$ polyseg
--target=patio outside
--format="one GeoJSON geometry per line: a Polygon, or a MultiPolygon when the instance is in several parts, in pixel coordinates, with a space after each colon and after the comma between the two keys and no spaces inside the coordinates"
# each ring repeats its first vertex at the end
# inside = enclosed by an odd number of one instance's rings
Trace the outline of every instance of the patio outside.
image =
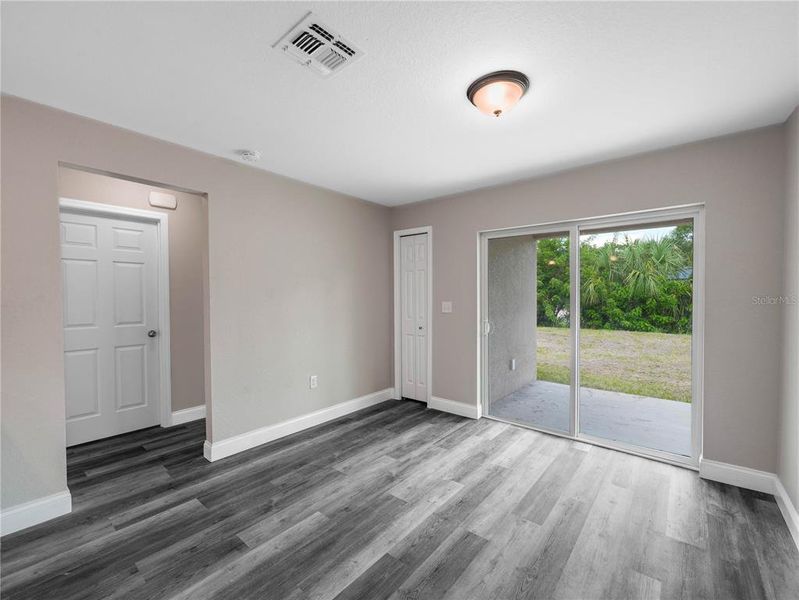
{"type": "MultiPolygon", "coordinates": [[[[690,378],[691,374],[690,355],[691,340],[689,335],[597,330],[582,330],[581,334],[582,364],[580,399],[581,431],[591,436],[614,440],[688,456],[691,450],[690,378]]],[[[492,404],[492,414],[499,417],[536,425],[549,429],[568,432],[570,388],[567,382],[569,373],[568,329],[538,327],[537,379],[492,404]]]]}

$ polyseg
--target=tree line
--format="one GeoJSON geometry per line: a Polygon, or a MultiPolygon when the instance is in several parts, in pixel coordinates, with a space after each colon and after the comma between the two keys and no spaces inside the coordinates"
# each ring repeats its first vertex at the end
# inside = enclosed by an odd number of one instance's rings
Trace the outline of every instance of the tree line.
{"type": "MultiPolygon", "coordinates": [[[[669,333],[691,333],[693,232],[691,225],[678,225],[669,234],[657,239],[632,239],[622,234],[598,246],[593,238],[584,238],[580,244],[580,263],[581,325],[586,328],[669,333]]],[[[565,327],[569,326],[569,304],[570,294],[568,237],[538,239],[537,250],[538,326],[565,327]]]]}

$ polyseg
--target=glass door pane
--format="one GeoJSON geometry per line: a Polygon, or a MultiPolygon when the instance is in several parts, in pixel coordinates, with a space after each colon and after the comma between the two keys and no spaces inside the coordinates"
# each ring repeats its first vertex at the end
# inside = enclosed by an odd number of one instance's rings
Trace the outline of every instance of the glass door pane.
{"type": "Polygon", "coordinates": [[[571,370],[569,233],[558,233],[491,238],[487,241],[487,317],[490,328],[486,348],[487,410],[489,415],[540,428],[568,433],[570,429],[571,370]]]}
{"type": "Polygon", "coordinates": [[[581,434],[684,456],[691,456],[692,345],[693,273],[693,221],[652,224],[608,230],[581,231],[580,239],[579,430],[581,434]]]}

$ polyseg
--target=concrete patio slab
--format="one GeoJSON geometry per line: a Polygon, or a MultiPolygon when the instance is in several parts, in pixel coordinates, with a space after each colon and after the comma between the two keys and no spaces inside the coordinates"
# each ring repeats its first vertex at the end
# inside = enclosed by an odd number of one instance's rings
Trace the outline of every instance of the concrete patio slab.
{"type": "MultiPolygon", "coordinates": [[[[582,387],[580,395],[581,432],[594,437],[617,441],[685,456],[691,456],[691,405],[687,403],[582,387]]],[[[568,385],[543,381],[534,381],[493,403],[489,411],[491,415],[549,429],[567,432],[569,428],[569,403],[570,391],[568,385]]]]}

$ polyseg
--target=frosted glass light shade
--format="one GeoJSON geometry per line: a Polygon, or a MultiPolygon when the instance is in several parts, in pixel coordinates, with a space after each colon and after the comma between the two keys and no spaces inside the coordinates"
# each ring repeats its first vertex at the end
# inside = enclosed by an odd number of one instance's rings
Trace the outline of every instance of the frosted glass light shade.
{"type": "Polygon", "coordinates": [[[467,91],[467,97],[474,106],[483,113],[490,116],[498,117],[504,114],[514,107],[525,93],[529,85],[527,77],[521,73],[514,71],[498,71],[485,76],[473,82],[467,91]]]}
{"type": "Polygon", "coordinates": [[[523,92],[522,88],[517,84],[513,82],[500,82],[490,83],[479,89],[475,94],[473,100],[473,104],[484,114],[498,117],[513,108],[522,96],[523,92]]]}

